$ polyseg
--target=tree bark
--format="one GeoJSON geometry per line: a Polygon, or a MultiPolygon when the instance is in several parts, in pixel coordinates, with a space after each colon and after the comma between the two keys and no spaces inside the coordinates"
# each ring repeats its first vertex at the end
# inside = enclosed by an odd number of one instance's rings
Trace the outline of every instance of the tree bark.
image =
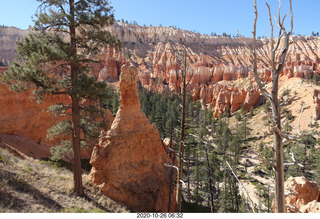
{"type": "Polygon", "coordinates": [[[271,29],[271,34],[270,63],[272,67],[272,85],[271,94],[267,91],[258,74],[257,69],[257,65],[256,26],[258,17],[257,2],[256,0],[254,2],[255,14],[253,36],[253,47],[252,51],[253,59],[253,67],[254,77],[261,92],[266,98],[270,101],[272,109],[272,122],[274,138],[274,158],[275,164],[273,165],[275,170],[275,212],[280,213],[286,212],[285,206],[284,189],[284,174],[283,151],[283,146],[281,132],[281,119],[280,105],[278,97],[279,85],[279,77],[285,63],[285,59],[290,45],[289,40],[292,33],[293,27],[293,19],[292,2],[293,1],[289,0],[290,4],[291,23],[291,27],[289,32],[287,32],[284,26],[284,21],[285,15],[282,20],[280,14],[281,4],[281,0],[279,2],[278,18],[276,21],[280,29],[279,36],[275,43],[273,36],[273,25],[270,7],[266,2],[269,12],[269,17],[271,29]],[[279,47],[281,40],[284,35],[284,46],[279,53],[279,47]],[[281,54],[278,60],[277,54],[281,54]]]}
{"type": "MultiPolygon", "coordinates": [[[[275,165],[275,204],[276,212],[285,212],[284,188],[284,180],[283,149],[282,138],[280,134],[280,133],[275,130],[274,131],[274,146],[275,150],[274,153],[274,157],[276,162],[275,165]]],[[[277,127],[280,131],[281,130],[280,109],[280,107],[278,97],[278,80],[274,80],[273,83],[272,93],[273,99],[271,106],[272,104],[272,114],[274,123],[277,127]]]]}
{"type": "Polygon", "coordinates": [[[70,41],[72,53],[71,72],[71,85],[72,89],[71,93],[72,107],[72,124],[73,128],[72,133],[73,155],[73,170],[74,188],[74,192],[79,195],[83,195],[84,194],[83,190],[82,181],[81,162],[81,158],[80,153],[81,155],[80,136],[80,110],[79,99],[76,93],[76,85],[78,78],[78,73],[79,75],[77,64],[77,48],[76,37],[75,24],[74,17],[75,19],[74,8],[74,0],[69,0],[70,8],[70,28],[69,26],[70,32],[70,41]]]}
{"type": "Polygon", "coordinates": [[[181,123],[180,130],[179,149],[178,155],[179,159],[178,164],[179,172],[178,170],[177,184],[176,203],[177,201],[176,210],[177,212],[181,212],[182,202],[182,191],[183,171],[183,160],[184,150],[185,128],[186,100],[186,51],[184,51],[184,61],[185,67],[184,65],[184,70],[182,70],[183,84],[182,104],[181,123]]]}

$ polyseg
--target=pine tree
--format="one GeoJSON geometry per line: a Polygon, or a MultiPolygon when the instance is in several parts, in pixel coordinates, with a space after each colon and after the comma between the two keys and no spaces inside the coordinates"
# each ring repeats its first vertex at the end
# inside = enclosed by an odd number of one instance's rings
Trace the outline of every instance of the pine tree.
{"type": "Polygon", "coordinates": [[[18,58],[19,62],[13,63],[11,68],[3,75],[3,81],[10,84],[10,88],[17,91],[33,88],[33,94],[40,102],[46,95],[68,95],[71,100],[71,104],[59,104],[48,109],[59,115],[63,114],[68,116],[68,120],[61,122],[50,130],[50,135],[56,135],[70,133],[68,136],[73,140],[62,141],[61,145],[66,147],[72,145],[73,157],[74,191],[79,195],[83,194],[80,153],[81,149],[82,135],[86,137],[97,137],[97,133],[91,132],[99,128],[97,121],[92,121],[92,116],[96,117],[103,112],[93,105],[98,105],[99,101],[106,98],[105,92],[106,88],[105,83],[98,82],[96,77],[90,74],[92,68],[99,63],[98,54],[106,45],[111,45],[118,49],[121,47],[120,43],[104,28],[114,23],[112,8],[107,0],[38,0],[41,4],[36,15],[34,30],[30,35],[25,38],[24,42],[17,43],[18,58]],[[87,104],[81,104],[86,100],[87,104]]]}

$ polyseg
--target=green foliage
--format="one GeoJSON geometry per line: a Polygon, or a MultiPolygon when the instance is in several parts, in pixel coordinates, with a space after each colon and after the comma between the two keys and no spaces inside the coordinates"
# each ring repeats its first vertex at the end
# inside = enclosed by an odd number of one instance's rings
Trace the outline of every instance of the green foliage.
{"type": "Polygon", "coordinates": [[[50,151],[52,155],[51,159],[54,160],[58,160],[62,159],[63,155],[67,155],[72,153],[72,141],[70,140],[61,140],[59,146],[52,147],[51,146],[50,151]]]}
{"type": "Polygon", "coordinates": [[[264,111],[266,112],[270,112],[271,108],[271,104],[269,100],[267,100],[263,106],[264,111]]]}
{"type": "Polygon", "coordinates": [[[101,209],[95,208],[91,210],[90,213],[107,213],[107,212],[101,209]]]}
{"type": "MultiPolygon", "coordinates": [[[[71,2],[58,0],[39,0],[40,6],[35,17],[35,31],[29,34],[22,42],[17,42],[18,61],[12,64],[10,68],[1,76],[2,82],[8,84],[11,90],[19,92],[23,90],[33,89],[32,97],[39,102],[43,101],[43,98],[49,95],[66,95],[72,98],[73,105],[69,104],[57,103],[47,109],[57,116],[63,116],[68,117],[63,121],[59,122],[48,130],[48,138],[54,138],[61,139],[60,149],[57,148],[53,149],[55,159],[59,158],[58,153],[69,153],[71,148],[67,149],[71,144],[65,139],[71,139],[73,119],[80,117],[80,127],[86,139],[97,139],[100,131],[107,127],[108,121],[104,120],[105,111],[102,107],[103,103],[108,102],[110,91],[105,82],[99,82],[96,76],[91,75],[91,70],[100,62],[97,55],[102,49],[111,44],[115,49],[120,49],[122,44],[107,31],[105,27],[114,24],[114,18],[112,8],[107,0],[87,0],[77,1],[72,10],[70,6],[71,2]],[[80,108],[80,113],[72,109],[80,108]],[[74,117],[70,116],[73,114],[81,114],[74,117]]],[[[109,108],[114,112],[117,107],[115,103],[109,108]]],[[[78,129],[77,125],[74,129],[78,129]]]]}
{"type": "Polygon", "coordinates": [[[301,167],[297,165],[287,167],[285,170],[285,177],[287,178],[290,176],[304,176],[310,180],[319,180],[317,174],[314,173],[315,170],[317,173],[318,165],[319,153],[316,148],[317,140],[314,136],[315,133],[310,134],[304,133],[303,137],[299,140],[287,146],[285,156],[286,162],[291,163],[292,161],[292,152],[297,163],[301,164],[305,167],[301,167]]]}
{"type": "Polygon", "coordinates": [[[35,170],[31,167],[29,166],[27,166],[21,170],[25,173],[31,173],[35,170]]]}
{"type": "MultiPolygon", "coordinates": [[[[72,125],[70,120],[66,120],[68,121],[62,121],[58,122],[53,126],[49,129],[47,131],[47,138],[51,139],[51,140],[57,137],[57,136],[66,137],[70,134],[70,131],[72,131],[72,125]]],[[[54,105],[50,107],[50,111],[51,110],[57,106],[59,105],[54,105]]],[[[65,144],[64,142],[63,144],[65,144]]]]}
{"type": "Polygon", "coordinates": [[[319,85],[320,77],[320,75],[316,73],[314,73],[313,76],[312,81],[316,84],[314,85],[319,85]]]}
{"type": "Polygon", "coordinates": [[[265,185],[259,183],[255,185],[259,195],[259,202],[257,207],[259,212],[261,213],[263,212],[270,213],[271,211],[271,206],[274,194],[270,194],[270,185],[265,186],[265,185]],[[263,205],[267,208],[266,209],[262,209],[262,205],[263,205]]]}
{"type": "Polygon", "coordinates": [[[159,131],[161,138],[167,137],[172,135],[174,128],[179,128],[180,122],[179,124],[178,120],[180,116],[181,109],[180,105],[181,101],[176,95],[168,91],[168,95],[162,95],[157,93],[153,93],[149,92],[138,83],[138,93],[141,105],[141,110],[144,112],[151,123],[155,123],[159,131]]]}
{"type": "MultiPolygon", "coordinates": [[[[64,208],[59,211],[61,213],[89,213],[86,209],[76,206],[71,206],[73,207],[64,208]]],[[[96,211],[95,213],[97,213],[96,211]]]]}
{"type": "Polygon", "coordinates": [[[9,165],[13,163],[10,158],[3,154],[0,154],[0,163],[9,164],[9,165]]]}
{"type": "Polygon", "coordinates": [[[253,106],[251,106],[249,111],[248,118],[252,118],[254,115],[254,110],[253,106]]]}
{"type": "Polygon", "coordinates": [[[54,168],[55,169],[60,169],[64,168],[67,169],[72,170],[72,164],[70,164],[70,163],[63,160],[54,160],[51,158],[42,158],[40,162],[43,164],[47,165],[54,168]]]}
{"type": "Polygon", "coordinates": [[[182,212],[187,213],[194,213],[198,212],[199,213],[210,212],[210,209],[207,208],[201,205],[199,205],[195,203],[189,203],[184,201],[182,204],[182,212]]]}
{"type": "Polygon", "coordinates": [[[120,105],[119,98],[120,100],[120,96],[119,93],[115,91],[112,87],[108,86],[105,92],[105,95],[109,98],[106,98],[100,101],[103,108],[106,109],[110,109],[114,116],[116,114],[120,105]]]}
{"type": "Polygon", "coordinates": [[[286,96],[290,96],[291,90],[287,88],[285,89],[284,89],[281,95],[282,98],[286,96]]]}

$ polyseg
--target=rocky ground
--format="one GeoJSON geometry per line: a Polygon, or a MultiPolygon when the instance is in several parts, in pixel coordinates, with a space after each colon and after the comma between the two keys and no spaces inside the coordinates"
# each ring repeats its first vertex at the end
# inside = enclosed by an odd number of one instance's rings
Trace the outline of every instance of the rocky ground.
{"type": "Polygon", "coordinates": [[[92,213],[97,212],[103,213],[104,212],[129,212],[129,210],[105,196],[96,188],[91,183],[88,174],[83,174],[83,182],[85,189],[85,197],[80,197],[73,194],[73,179],[71,171],[54,163],[49,161],[39,160],[28,157],[20,158],[13,155],[3,148],[0,148],[0,212],[5,213],[31,213],[35,212],[39,213],[44,212],[50,213],[59,212],[88,212],[92,213]]]}

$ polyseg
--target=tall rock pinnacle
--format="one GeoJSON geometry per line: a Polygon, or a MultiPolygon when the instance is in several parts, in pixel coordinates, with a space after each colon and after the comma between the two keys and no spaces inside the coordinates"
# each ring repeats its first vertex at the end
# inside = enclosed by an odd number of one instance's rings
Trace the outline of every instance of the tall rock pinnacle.
{"type": "MultiPolygon", "coordinates": [[[[168,212],[168,207],[170,186],[171,168],[165,167],[165,163],[169,164],[172,162],[166,153],[162,144],[158,130],[154,124],[151,125],[144,113],[140,109],[140,103],[138,97],[136,80],[137,82],[138,73],[136,67],[124,65],[121,69],[120,82],[120,107],[114,120],[110,130],[100,138],[100,143],[94,147],[90,162],[93,167],[91,171],[92,182],[97,185],[103,193],[112,198],[127,205],[131,209],[141,212],[168,212]]],[[[174,211],[174,195],[171,195],[171,207],[170,211],[174,211]]]]}

